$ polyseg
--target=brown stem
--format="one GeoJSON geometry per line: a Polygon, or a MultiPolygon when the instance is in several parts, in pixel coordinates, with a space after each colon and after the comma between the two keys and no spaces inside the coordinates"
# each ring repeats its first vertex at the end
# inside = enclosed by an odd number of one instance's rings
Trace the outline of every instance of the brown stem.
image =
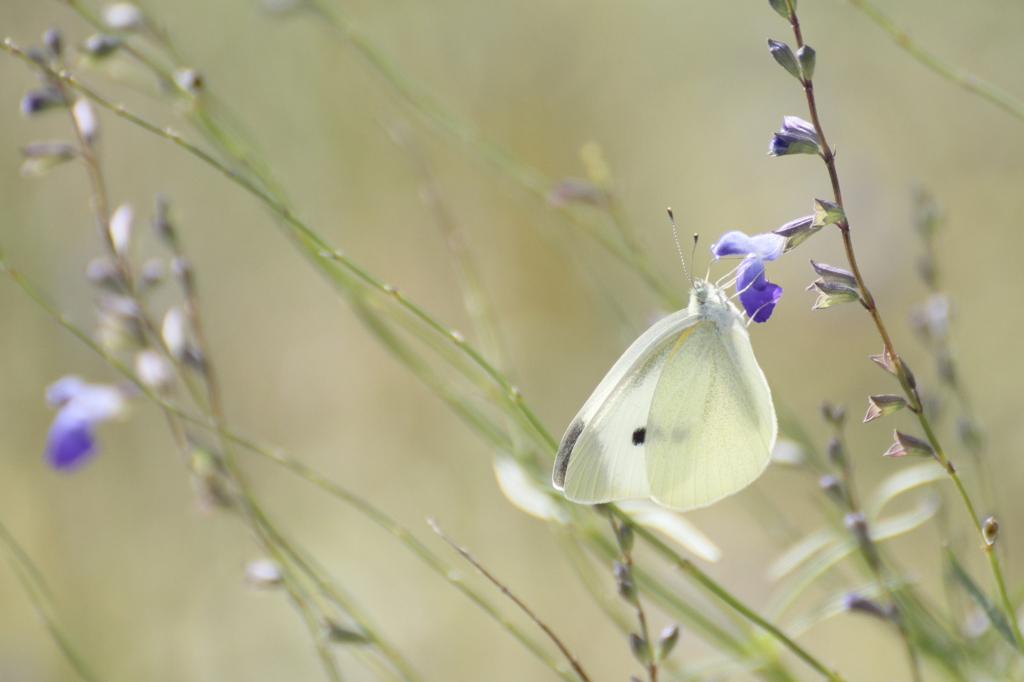
{"type": "MultiPolygon", "coordinates": [[[[873,297],[868,288],[857,263],[848,219],[844,218],[836,224],[840,230],[849,267],[859,287],[863,304],[871,316],[883,342],[885,353],[888,357],[905,392],[938,462],[944,466],[954,483],[985,550],[1000,599],[1012,629],[1019,653],[1024,654],[1024,637],[1020,630],[1013,607],[1008,595],[998,558],[991,544],[986,542],[982,527],[969,496],[953,465],[946,456],[933,430],[923,407],[923,401],[904,364],[897,354],[873,297]]],[[[843,208],[842,194],[833,150],[828,146],[819,117],[811,79],[801,78],[811,120],[820,141],[820,154],[827,168],[836,204],[843,208]]],[[[791,7],[790,21],[798,49],[804,45],[798,19],[791,7]]]]}

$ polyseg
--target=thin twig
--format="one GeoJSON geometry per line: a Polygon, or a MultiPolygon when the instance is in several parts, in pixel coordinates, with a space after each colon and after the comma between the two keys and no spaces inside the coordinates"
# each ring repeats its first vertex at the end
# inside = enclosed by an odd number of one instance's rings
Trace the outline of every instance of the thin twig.
{"type": "Polygon", "coordinates": [[[850,3],[859,9],[888,34],[894,42],[926,67],[943,77],[982,97],[1016,118],[1024,121],[1024,103],[981,78],[949,62],[916,42],[907,32],[902,29],[876,5],[868,0],[849,0],[850,3]]]}
{"type": "Polygon", "coordinates": [[[608,504],[607,508],[621,521],[629,525],[637,535],[641,536],[659,553],[696,583],[727,604],[751,622],[764,630],[808,665],[832,682],[844,682],[844,678],[835,670],[830,668],[797,643],[779,628],[758,614],[701,570],[691,561],[683,557],[665,543],[649,530],[637,523],[616,505],[608,504]]]}
{"type": "Polygon", "coordinates": [[[551,640],[565,657],[583,682],[591,682],[575,656],[571,653],[554,632],[502,583],[482,566],[470,553],[467,549],[460,545],[443,531],[434,519],[427,519],[428,523],[435,532],[491,582],[531,619],[551,640]]]}

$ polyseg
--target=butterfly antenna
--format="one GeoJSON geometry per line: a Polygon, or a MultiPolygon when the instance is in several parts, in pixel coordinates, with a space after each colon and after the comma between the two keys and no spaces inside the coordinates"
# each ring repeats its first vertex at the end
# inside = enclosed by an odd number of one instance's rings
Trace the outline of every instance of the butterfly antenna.
{"type": "MultiPolygon", "coordinates": [[[[677,231],[674,219],[674,214],[672,209],[670,206],[667,210],[671,225],[673,236],[685,274],[692,288],[693,285],[693,280],[690,275],[688,270],[678,237],[677,231]]],[[[691,263],[693,259],[691,255],[691,263]]],[[[695,236],[695,243],[696,241],[696,234],[695,236]]]]}

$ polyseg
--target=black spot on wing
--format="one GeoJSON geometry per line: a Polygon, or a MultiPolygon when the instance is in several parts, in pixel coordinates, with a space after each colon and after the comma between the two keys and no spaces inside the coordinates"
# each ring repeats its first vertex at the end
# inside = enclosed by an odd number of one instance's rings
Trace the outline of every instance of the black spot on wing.
{"type": "Polygon", "coordinates": [[[560,488],[564,487],[565,478],[571,455],[574,447],[586,425],[583,420],[579,419],[571,423],[561,442],[557,453],[555,466],[553,474],[553,481],[556,486],[560,488]]]}
{"type": "Polygon", "coordinates": [[[637,446],[644,444],[646,438],[646,434],[647,430],[646,427],[637,427],[632,434],[632,445],[637,446]]]}

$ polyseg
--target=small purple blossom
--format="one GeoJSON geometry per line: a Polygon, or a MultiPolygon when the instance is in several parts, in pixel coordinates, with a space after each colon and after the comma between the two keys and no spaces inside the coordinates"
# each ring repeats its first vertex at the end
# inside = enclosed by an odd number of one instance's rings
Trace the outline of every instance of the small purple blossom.
{"type": "Polygon", "coordinates": [[[711,252],[717,259],[724,256],[743,255],[744,259],[737,269],[737,277],[735,287],[740,301],[749,318],[755,322],[764,322],[768,320],[783,291],[782,287],[769,282],[765,276],[764,261],[771,261],[776,259],[782,254],[786,241],[784,237],[771,233],[749,236],[739,231],[730,231],[722,236],[711,248],[711,252]]]}
{"type": "Polygon", "coordinates": [[[70,470],[84,463],[96,450],[94,431],[95,425],[119,415],[125,408],[125,393],[115,386],[99,384],[88,384],[78,376],[68,375],[50,385],[46,391],[46,399],[49,406],[58,410],[48,432],[44,451],[47,462],[57,470],[70,470]]]}

